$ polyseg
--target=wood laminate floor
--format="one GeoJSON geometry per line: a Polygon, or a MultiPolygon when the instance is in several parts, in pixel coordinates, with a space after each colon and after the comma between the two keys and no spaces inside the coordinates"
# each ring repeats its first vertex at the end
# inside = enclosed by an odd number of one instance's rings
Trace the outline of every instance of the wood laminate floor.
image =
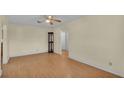
{"type": "Polygon", "coordinates": [[[8,64],[4,65],[3,66],[3,73],[2,77],[9,78],[7,77],[16,78],[61,78],[72,77],[79,78],[83,77],[90,78],[98,77],[103,78],[115,78],[119,76],[117,76],[112,74],[101,70],[93,67],[67,58],[68,54],[67,52],[63,52],[63,55],[53,54],[44,53],[42,54],[37,54],[25,56],[19,57],[11,58],[8,64]]]}

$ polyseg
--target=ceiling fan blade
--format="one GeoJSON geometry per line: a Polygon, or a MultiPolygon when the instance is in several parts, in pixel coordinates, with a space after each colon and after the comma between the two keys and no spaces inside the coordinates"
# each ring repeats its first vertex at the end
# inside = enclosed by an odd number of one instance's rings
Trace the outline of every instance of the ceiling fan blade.
{"type": "Polygon", "coordinates": [[[53,22],[50,22],[50,25],[53,25],[53,22]]]}
{"type": "Polygon", "coordinates": [[[61,20],[55,19],[53,20],[57,22],[63,22],[61,20]]]}
{"type": "Polygon", "coordinates": [[[44,23],[46,21],[44,20],[37,20],[37,23],[44,23]]]}
{"type": "Polygon", "coordinates": [[[37,19],[37,23],[42,23],[42,21],[38,20],[37,19]]]}

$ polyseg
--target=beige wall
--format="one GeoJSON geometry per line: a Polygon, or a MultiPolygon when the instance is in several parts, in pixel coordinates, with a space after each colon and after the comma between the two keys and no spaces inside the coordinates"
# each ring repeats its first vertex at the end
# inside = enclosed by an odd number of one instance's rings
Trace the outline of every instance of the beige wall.
{"type": "Polygon", "coordinates": [[[81,18],[77,20],[67,24],[61,28],[64,29],[62,30],[69,31],[69,54],[70,58],[75,59],[83,63],[85,63],[99,68],[116,74],[124,77],[124,16],[82,16],[81,18]],[[111,65],[108,65],[112,63],[112,67],[111,65]]]}
{"type": "Polygon", "coordinates": [[[40,53],[47,52],[48,48],[47,39],[47,34],[48,30],[47,28],[43,28],[34,26],[22,25],[9,24],[8,31],[9,29],[9,53],[10,57],[19,56],[31,54],[40,53]]]}

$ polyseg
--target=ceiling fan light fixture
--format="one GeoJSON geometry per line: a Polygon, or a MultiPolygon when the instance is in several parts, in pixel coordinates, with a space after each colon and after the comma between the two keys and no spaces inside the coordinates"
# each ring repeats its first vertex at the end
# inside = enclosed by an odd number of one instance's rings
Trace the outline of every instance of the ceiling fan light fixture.
{"type": "Polygon", "coordinates": [[[61,20],[53,17],[54,16],[44,16],[45,19],[43,20],[39,19],[37,22],[37,23],[41,23],[45,22],[51,25],[54,25],[54,23],[59,22],[61,22],[61,20]]]}
{"type": "Polygon", "coordinates": [[[50,23],[50,20],[46,20],[46,23],[50,23]]]}
{"type": "Polygon", "coordinates": [[[52,19],[52,16],[48,16],[49,19],[52,19]]]}

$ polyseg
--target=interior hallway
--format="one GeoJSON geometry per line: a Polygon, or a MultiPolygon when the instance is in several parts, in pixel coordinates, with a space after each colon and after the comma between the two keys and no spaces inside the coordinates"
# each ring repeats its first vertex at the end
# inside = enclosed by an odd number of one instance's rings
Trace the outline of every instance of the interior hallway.
{"type": "Polygon", "coordinates": [[[110,78],[119,77],[117,76],[112,74],[98,69],[87,65],[67,58],[68,54],[68,53],[64,51],[63,54],[64,55],[52,54],[45,53],[39,54],[35,54],[26,56],[11,58],[8,64],[4,65],[3,66],[3,75],[2,77],[6,78],[10,77],[17,78],[47,78],[64,77],[78,77],[76,78],[85,77],[89,78],[92,77],[98,77],[102,78],[102,77],[106,78],[110,78]]]}

